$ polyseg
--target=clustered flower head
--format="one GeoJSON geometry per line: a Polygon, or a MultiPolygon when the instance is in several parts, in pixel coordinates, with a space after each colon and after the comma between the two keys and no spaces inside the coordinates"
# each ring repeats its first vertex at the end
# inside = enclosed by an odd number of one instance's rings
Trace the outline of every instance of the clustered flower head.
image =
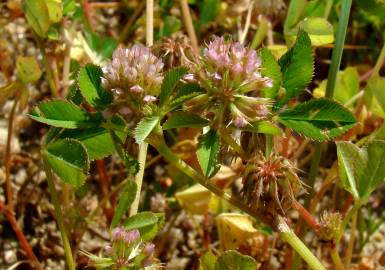
{"type": "Polygon", "coordinates": [[[140,106],[143,103],[154,101],[159,93],[163,77],[163,62],[153,54],[149,48],[139,44],[135,44],[128,48],[123,48],[119,47],[113,54],[112,59],[107,66],[103,68],[103,77],[102,79],[103,87],[112,91],[116,95],[118,99],[125,99],[133,103],[139,103],[140,106]]]}
{"type": "Polygon", "coordinates": [[[293,201],[294,201],[296,196],[302,189],[302,183],[296,173],[295,168],[288,160],[283,157],[276,154],[272,154],[267,158],[261,153],[247,163],[244,172],[242,194],[245,201],[249,206],[255,209],[262,207],[267,211],[269,211],[274,214],[278,213],[285,214],[286,210],[290,209],[293,201]]]}
{"type": "Polygon", "coordinates": [[[325,241],[332,241],[336,239],[337,239],[339,233],[341,228],[342,218],[341,214],[337,212],[324,212],[321,218],[319,234],[320,238],[325,241]]]}
{"type": "Polygon", "coordinates": [[[136,229],[132,230],[128,230],[123,227],[116,227],[112,233],[112,241],[111,245],[107,245],[105,248],[106,257],[99,257],[86,252],[84,252],[91,260],[94,266],[95,266],[99,269],[125,269],[129,270],[144,269],[160,269],[161,264],[158,264],[153,256],[155,248],[154,244],[141,241],[140,232],[136,229]]]}
{"type": "Polygon", "coordinates": [[[260,97],[261,90],[272,85],[272,81],[268,78],[261,75],[261,59],[255,50],[245,47],[239,42],[226,41],[223,37],[215,37],[207,46],[204,50],[202,59],[204,72],[196,76],[201,78],[201,83],[207,92],[196,96],[186,103],[186,108],[201,113],[205,111],[215,115],[221,113],[224,115],[229,115],[228,119],[223,119],[228,124],[232,124],[239,128],[244,127],[250,123],[267,117],[269,113],[270,99],[260,97]]]}

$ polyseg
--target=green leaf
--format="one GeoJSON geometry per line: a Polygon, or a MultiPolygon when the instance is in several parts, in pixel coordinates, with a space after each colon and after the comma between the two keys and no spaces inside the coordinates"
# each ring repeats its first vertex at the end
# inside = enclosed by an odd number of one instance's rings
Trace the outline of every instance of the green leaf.
{"type": "Polygon", "coordinates": [[[256,270],[257,268],[257,263],[252,257],[240,254],[239,252],[232,250],[223,253],[218,259],[215,265],[215,270],[256,270]]]}
{"type": "Polygon", "coordinates": [[[101,84],[101,78],[103,73],[100,67],[90,64],[88,64],[80,70],[78,80],[79,88],[83,96],[88,103],[92,106],[96,108],[104,108],[111,103],[113,99],[112,94],[104,89],[101,84]]]}
{"type": "Polygon", "coordinates": [[[378,116],[385,118],[385,95],[384,91],[385,87],[385,78],[377,76],[373,76],[368,80],[367,85],[365,91],[364,97],[365,103],[369,110],[378,116]]]}
{"type": "Polygon", "coordinates": [[[299,28],[303,30],[309,35],[311,42],[312,46],[319,46],[327,44],[330,44],[334,42],[334,30],[332,25],[324,18],[316,17],[318,18],[306,18],[299,23],[299,28]]]}
{"type": "Polygon", "coordinates": [[[202,257],[201,255],[200,262],[200,270],[215,270],[215,264],[217,260],[217,258],[211,251],[207,251],[202,257]]]}
{"type": "MultiPolygon", "coordinates": [[[[62,139],[66,137],[75,139],[79,141],[86,147],[90,160],[101,159],[110,155],[115,152],[115,146],[109,130],[105,128],[101,127],[96,127],[87,129],[66,130],[61,134],[62,139]]],[[[125,124],[119,123],[119,129],[122,131],[117,131],[116,133],[121,141],[125,141],[128,134],[125,124]]]]}
{"type": "Polygon", "coordinates": [[[48,30],[51,24],[51,23],[47,6],[45,0],[26,0],[24,3],[23,7],[25,14],[27,20],[29,24],[37,34],[41,37],[45,37],[48,30]]]}
{"type": "Polygon", "coordinates": [[[43,102],[36,106],[32,112],[31,111],[30,117],[35,120],[49,125],[57,127],[70,128],[74,129],[75,128],[94,127],[100,125],[102,119],[100,114],[94,114],[84,111],[77,106],[70,102],[63,100],[51,100],[49,101],[43,102]]]}
{"type": "Polygon", "coordinates": [[[43,154],[44,158],[55,173],[61,179],[76,188],[80,187],[84,184],[89,167],[89,161],[86,149],[79,141],[72,139],[62,139],[50,144],[44,149],[43,154]]]}
{"type": "Polygon", "coordinates": [[[265,97],[274,99],[276,96],[281,86],[282,80],[282,76],[281,69],[274,57],[272,53],[266,48],[262,48],[260,52],[260,54],[262,61],[262,68],[261,72],[262,76],[265,76],[273,80],[273,86],[264,88],[263,91],[265,97]]]}
{"type": "Polygon", "coordinates": [[[190,127],[200,128],[209,125],[210,121],[191,113],[179,111],[172,114],[162,126],[164,130],[175,128],[179,128],[190,127]]]}
{"type": "MultiPolygon", "coordinates": [[[[359,87],[360,83],[359,80],[359,75],[357,71],[357,68],[353,67],[348,67],[344,70],[338,72],[336,84],[333,97],[338,101],[343,104],[349,101],[355,95],[359,92],[359,87]]],[[[327,80],[323,80],[318,87],[314,90],[313,95],[315,97],[324,97],[326,90],[327,80]]],[[[354,102],[350,102],[350,106],[348,106],[353,108],[354,102]]]]}
{"type": "Polygon", "coordinates": [[[324,141],[341,135],[347,131],[355,125],[356,121],[352,113],[337,102],[324,98],[320,99],[314,99],[298,105],[292,109],[289,109],[279,114],[279,122],[299,133],[314,140],[324,141]]]}
{"type": "Polygon", "coordinates": [[[56,23],[60,21],[62,19],[63,13],[63,5],[61,0],[45,0],[48,11],[49,18],[52,23],[56,23]]]}
{"type": "Polygon", "coordinates": [[[349,142],[336,142],[340,177],[343,187],[353,195],[353,197],[361,203],[366,203],[366,202],[370,195],[378,186],[384,182],[385,176],[385,167],[383,163],[385,159],[385,141],[380,141],[376,140],[369,143],[367,146],[360,148],[349,142]]]}
{"type": "Polygon", "coordinates": [[[195,83],[189,83],[181,85],[174,97],[172,99],[170,103],[170,108],[172,109],[177,107],[181,105],[188,100],[196,96],[205,92],[205,91],[202,87],[195,83]]]}
{"type": "Polygon", "coordinates": [[[187,68],[185,67],[179,67],[169,70],[166,74],[161,87],[160,98],[159,106],[163,106],[165,103],[170,97],[174,91],[178,83],[182,77],[186,74],[187,74],[187,68]]]}
{"type": "Polygon", "coordinates": [[[296,25],[299,21],[306,5],[307,1],[305,0],[291,0],[288,9],[287,14],[284,25],[284,32],[285,34],[291,29],[296,26],[296,25]]]}
{"type": "Polygon", "coordinates": [[[123,191],[122,192],[112,220],[111,223],[110,228],[112,229],[116,227],[118,225],[124,214],[129,208],[133,202],[135,198],[137,190],[137,186],[135,182],[133,181],[128,181],[125,186],[123,191]]]}
{"type": "Polygon", "coordinates": [[[140,144],[149,136],[152,131],[156,126],[159,122],[160,118],[159,116],[151,116],[153,117],[148,117],[141,120],[138,124],[136,128],[134,134],[135,132],[134,136],[137,143],[140,144]]]}
{"type": "Polygon", "coordinates": [[[42,73],[38,63],[35,57],[26,57],[18,56],[16,62],[16,71],[18,76],[22,82],[26,84],[28,83],[32,83],[36,81],[40,78],[42,73]]]}
{"type": "Polygon", "coordinates": [[[306,32],[300,30],[298,33],[297,40],[292,48],[284,55],[283,55],[279,61],[283,75],[283,86],[286,91],[285,96],[278,101],[277,106],[281,107],[287,103],[290,99],[298,95],[310,82],[313,76],[313,56],[310,39],[306,32]]]}
{"type": "Polygon", "coordinates": [[[217,157],[220,149],[220,140],[218,135],[216,131],[211,130],[202,136],[198,145],[197,153],[197,157],[203,173],[207,177],[211,177],[219,168],[217,157]]]}
{"type": "Polygon", "coordinates": [[[248,125],[240,129],[244,131],[249,131],[249,132],[266,134],[275,135],[281,135],[282,132],[281,132],[280,128],[271,123],[267,121],[258,121],[254,122],[251,122],[250,125],[248,125]]]}
{"type": "Polygon", "coordinates": [[[141,237],[142,240],[146,241],[151,239],[156,236],[160,228],[160,224],[162,220],[162,216],[158,216],[158,215],[151,212],[141,212],[129,218],[124,222],[124,225],[127,230],[138,229],[140,233],[141,237]]]}
{"type": "Polygon", "coordinates": [[[201,26],[205,26],[209,23],[215,20],[217,16],[220,9],[221,0],[204,0],[200,2],[199,11],[200,9],[199,16],[199,22],[201,26]]]}

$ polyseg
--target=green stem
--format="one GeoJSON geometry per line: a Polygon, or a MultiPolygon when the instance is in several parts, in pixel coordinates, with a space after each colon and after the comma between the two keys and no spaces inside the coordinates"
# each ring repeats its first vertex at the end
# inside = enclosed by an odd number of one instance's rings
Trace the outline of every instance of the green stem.
{"type": "Polygon", "coordinates": [[[337,244],[340,240],[342,236],[344,231],[350,220],[359,209],[361,206],[361,204],[359,203],[355,203],[353,207],[354,208],[351,208],[344,218],[341,225],[339,232],[336,239],[337,241],[336,240],[337,244]]]}
{"type": "Polygon", "coordinates": [[[132,204],[130,210],[130,216],[132,216],[136,214],[138,210],[140,198],[141,190],[143,179],[145,167],[147,152],[148,144],[144,142],[139,145],[138,161],[139,163],[139,170],[135,176],[135,180],[137,187],[137,191],[134,202],[132,204]]]}
{"type": "Polygon", "coordinates": [[[66,233],[63,216],[59,201],[58,195],[55,187],[54,180],[54,176],[52,171],[48,164],[46,159],[43,156],[43,162],[49,189],[50,195],[51,193],[51,199],[54,206],[56,219],[57,222],[60,230],[63,243],[64,250],[68,268],[70,270],[75,270],[75,264],[73,259],[72,254],[70,243],[68,237],[66,233]]]}
{"type": "Polygon", "coordinates": [[[205,187],[216,195],[235,207],[256,218],[275,229],[283,240],[287,241],[309,265],[313,270],[325,270],[321,263],[311,252],[306,246],[295,234],[288,226],[282,217],[278,216],[274,216],[273,222],[268,216],[255,211],[241,201],[225,192],[210,182],[202,175],[193,169],[172,152],[162,139],[156,138],[150,138],[150,143],[167,161],[185,174],[205,187]]]}
{"type": "Polygon", "coordinates": [[[341,259],[339,255],[337,250],[337,246],[330,251],[330,255],[332,259],[333,263],[335,267],[335,269],[340,270],[345,270],[345,269],[341,261],[341,259]]]}
{"type": "Polygon", "coordinates": [[[266,37],[268,32],[269,26],[269,22],[265,17],[261,17],[258,29],[255,34],[253,40],[251,44],[251,48],[254,49],[255,49],[260,46],[260,45],[266,37]]]}
{"type": "Polygon", "coordinates": [[[332,55],[331,64],[329,71],[326,89],[325,97],[329,98],[333,97],[337,77],[340,66],[346,34],[348,24],[349,20],[350,11],[352,0],[343,0],[342,5],[341,12],[336,35],[336,40],[332,55]]]}
{"type": "Polygon", "coordinates": [[[357,211],[353,213],[352,219],[352,223],[351,228],[350,237],[345,257],[346,257],[345,266],[346,264],[346,269],[350,269],[350,265],[354,247],[356,230],[357,226],[357,211]]]}
{"type": "Polygon", "coordinates": [[[227,131],[225,128],[221,128],[219,131],[220,134],[223,140],[242,158],[245,159],[246,156],[242,148],[227,131]]]}
{"type": "Polygon", "coordinates": [[[271,135],[266,135],[266,139],[265,154],[266,157],[269,157],[273,149],[273,136],[271,135]]]}
{"type": "Polygon", "coordinates": [[[285,241],[290,244],[290,245],[307,263],[312,269],[317,270],[326,270],[326,269],[322,264],[313,254],[308,248],[297,236],[288,226],[282,217],[278,216],[279,223],[277,227],[278,228],[279,236],[285,241]]]}
{"type": "Polygon", "coordinates": [[[55,83],[54,78],[53,72],[50,64],[49,63],[44,44],[43,43],[41,39],[38,35],[34,33],[34,36],[40,51],[45,69],[46,70],[48,83],[53,97],[57,97],[59,96],[59,92],[55,83]]]}

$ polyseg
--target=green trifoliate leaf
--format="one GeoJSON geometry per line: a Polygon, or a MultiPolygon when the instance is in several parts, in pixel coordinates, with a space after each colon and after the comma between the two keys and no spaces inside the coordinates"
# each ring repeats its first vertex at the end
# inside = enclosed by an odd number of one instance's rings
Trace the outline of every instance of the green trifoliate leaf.
{"type": "Polygon", "coordinates": [[[215,265],[215,270],[253,270],[257,269],[257,263],[252,257],[240,254],[239,252],[232,250],[223,253],[218,259],[215,265]]]}
{"type": "Polygon", "coordinates": [[[220,140],[218,135],[215,130],[211,130],[202,136],[198,145],[197,153],[197,157],[203,173],[207,177],[211,177],[216,173],[219,168],[218,159],[218,155],[220,148],[220,140]]]}
{"type": "Polygon", "coordinates": [[[87,152],[85,147],[79,141],[72,139],[63,139],[48,145],[44,150],[43,155],[48,164],[59,178],[64,181],[72,185],[73,187],[78,188],[84,184],[89,167],[89,161],[87,152]]]}
{"type": "Polygon", "coordinates": [[[87,102],[92,106],[96,108],[103,108],[107,106],[111,103],[113,99],[112,94],[104,89],[101,84],[101,78],[103,73],[100,67],[90,64],[88,64],[80,70],[78,80],[79,89],[81,93],[87,102]]]}
{"type": "Polygon", "coordinates": [[[26,57],[18,56],[16,62],[16,71],[18,76],[23,83],[32,83],[36,81],[40,78],[42,73],[38,63],[35,57],[26,57]]]}
{"type": "Polygon", "coordinates": [[[156,127],[160,120],[160,117],[158,116],[152,116],[143,119],[139,122],[135,130],[134,135],[135,139],[138,144],[141,144],[150,134],[155,127],[156,127]]]}
{"type": "Polygon", "coordinates": [[[324,98],[320,99],[314,99],[298,105],[292,109],[289,109],[279,114],[279,122],[299,133],[314,140],[323,141],[339,136],[343,134],[355,125],[356,121],[352,113],[337,102],[324,98]]]}
{"type": "Polygon", "coordinates": [[[118,225],[124,214],[129,209],[135,198],[137,190],[137,186],[135,182],[131,181],[128,181],[124,188],[122,192],[112,220],[111,223],[110,228],[112,229],[116,227],[118,225]]]}
{"type": "Polygon", "coordinates": [[[180,111],[182,112],[176,112],[172,114],[162,126],[164,130],[175,128],[178,128],[191,127],[199,128],[210,125],[210,121],[191,113],[180,111]]]}
{"type": "Polygon", "coordinates": [[[260,52],[260,55],[262,59],[262,71],[261,69],[262,76],[270,78],[273,82],[273,86],[271,87],[266,87],[263,91],[265,97],[270,98],[275,98],[281,86],[282,80],[282,76],[281,69],[274,57],[274,55],[266,48],[262,48],[260,52]]]}
{"type": "Polygon", "coordinates": [[[23,7],[27,21],[36,33],[41,37],[45,37],[48,30],[51,24],[51,23],[47,6],[45,0],[26,0],[23,7]]]}
{"type": "Polygon", "coordinates": [[[149,212],[141,212],[129,218],[124,222],[124,225],[127,230],[138,229],[140,233],[141,239],[145,241],[149,240],[156,236],[161,226],[162,226],[164,214],[159,215],[149,212]]]}
{"type": "Polygon", "coordinates": [[[283,75],[283,86],[286,92],[283,98],[277,101],[277,106],[281,107],[287,103],[290,99],[298,95],[301,91],[305,89],[310,82],[313,76],[313,56],[310,39],[307,33],[301,30],[298,33],[297,39],[293,47],[284,55],[283,55],[279,61],[283,75]]]}
{"type": "Polygon", "coordinates": [[[385,78],[377,76],[373,76],[368,80],[367,85],[365,91],[364,97],[365,103],[368,109],[375,114],[383,118],[385,118],[385,95],[384,91],[385,87],[385,78]]]}
{"type": "Polygon", "coordinates": [[[95,113],[88,113],[72,103],[64,100],[52,100],[40,103],[39,105],[34,108],[30,115],[31,118],[37,121],[53,126],[73,129],[78,128],[92,127],[99,126],[102,120],[101,114],[95,113]]]}
{"type": "Polygon", "coordinates": [[[186,74],[187,74],[187,68],[183,67],[180,67],[169,70],[166,74],[161,87],[160,98],[159,106],[163,106],[170,97],[174,91],[178,83],[182,77],[186,74]]]}
{"type": "Polygon", "coordinates": [[[366,202],[370,195],[378,186],[384,182],[385,176],[385,168],[384,164],[385,156],[385,141],[378,141],[376,140],[369,143],[367,146],[360,148],[349,142],[337,142],[337,149],[340,179],[343,187],[353,195],[353,197],[361,203],[366,203],[366,202]]]}
{"type": "Polygon", "coordinates": [[[275,135],[281,135],[282,132],[281,132],[280,128],[279,128],[273,124],[267,121],[254,121],[256,122],[252,122],[244,127],[239,129],[250,132],[257,133],[275,135]]]}
{"type": "Polygon", "coordinates": [[[298,28],[303,30],[308,34],[310,39],[313,46],[319,46],[332,43],[334,42],[334,32],[333,25],[330,24],[325,18],[317,17],[309,17],[311,18],[306,18],[301,21],[293,31],[297,32],[298,28]]]}
{"type": "Polygon", "coordinates": [[[63,13],[63,4],[61,0],[45,0],[48,10],[49,18],[52,23],[56,23],[60,21],[62,19],[63,13]]]}

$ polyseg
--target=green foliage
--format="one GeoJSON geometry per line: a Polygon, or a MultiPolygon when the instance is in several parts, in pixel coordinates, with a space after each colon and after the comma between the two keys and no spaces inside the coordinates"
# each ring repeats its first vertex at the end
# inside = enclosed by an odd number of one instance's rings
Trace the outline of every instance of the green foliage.
{"type": "Polygon", "coordinates": [[[307,0],[292,0],[289,5],[287,14],[284,25],[284,32],[285,34],[291,29],[296,26],[296,25],[299,21],[306,5],[307,0]]]}
{"type": "Polygon", "coordinates": [[[113,99],[112,94],[104,89],[101,84],[101,78],[103,73],[100,67],[91,64],[87,64],[86,66],[81,69],[79,73],[78,80],[79,89],[82,95],[89,104],[95,108],[104,108],[110,104],[113,99]]]}
{"type": "Polygon", "coordinates": [[[110,228],[112,229],[116,227],[118,225],[124,214],[129,208],[133,202],[135,198],[137,190],[137,186],[135,182],[133,181],[128,181],[124,188],[122,192],[112,220],[111,223],[110,228]]]}
{"type": "Polygon", "coordinates": [[[158,116],[153,116],[151,117],[143,118],[138,124],[136,128],[134,134],[135,132],[134,136],[137,143],[140,144],[149,136],[152,131],[157,125],[159,123],[160,117],[158,116]]]}
{"type": "Polygon", "coordinates": [[[289,109],[279,114],[279,122],[299,133],[314,140],[324,141],[341,135],[355,125],[356,121],[352,113],[338,103],[334,101],[324,98],[320,99],[314,99],[298,105],[292,109],[289,109]]]}
{"type": "Polygon", "coordinates": [[[170,108],[175,108],[181,105],[186,101],[202,93],[204,93],[204,89],[197,84],[193,83],[186,83],[188,84],[183,84],[178,90],[175,95],[172,99],[170,103],[170,108]]]}
{"type": "Polygon", "coordinates": [[[260,51],[260,55],[262,60],[262,68],[261,72],[262,76],[265,76],[273,80],[273,85],[270,89],[270,87],[266,87],[263,91],[265,97],[270,98],[275,98],[281,86],[282,80],[282,76],[281,69],[274,57],[272,53],[266,48],[262,48],[260,51]]]}
{"type": "Polygon", "coordinates": [[[240,253],[234,250],[226,251],[217,258],[214,254],[210,251],[206,253],[202,256],[200,261],[201,263],[200,270],[253,270],[257,269],[257,263],[252,257],[240,254],[240,253]]]}
{"type": "Polygon", "coordinates": [[[206,177],[210,177],[214,175],[219,168],[218,159],[218,155],[220,148],[220,140],[218,135],[215,130],[210,130],[200,138],[197,151],[197,157],[203,173],[206,177]]]}
{"type": "MultiPolygon", "coordinates": [[[[338,72],[337,79],[333,97],[338,101],[343,104],[349,101],[355,95],[359,92],[359,88],[360,84],[359,79],[359,75],[355,67],[348,67],[344,70],[338,72]]],[[[316,97],[324,97],[326,90],[327,80],[323,80],[318,87],[314,90],[313,95],[316,97]]],[[[351,102],[349,107],[352,107],[354,104],[354,102],[351,102]]]]}
{"type": "Polygon", "coordinates": [[[206,25],[211,22],[215,20],[219,11],[221,2],[220,0],[204,0],[200,2],[199,8],[200,12],[199,23],[201,27],[206,25]]]}
{"type": "Polygon", "coordinates": [[[36,81],[40,78],[42,73],[40,69],[39,65],[35,57],[26,57],[18,56],[16,62],[16,71],[19,78],[23,83],[32,83],[36,81]]]}
{"type": "Polygon", "coordinates": [[[89,167],[89,162],[88,155],[86,149],[83,144],[76,140],[72,139],[63,139],[55,142],[46,146],[46,147],[43,151],[43,156],[44,158],[55,173],[60,179],[76,188],[80,187],[84,184],[89,167]]]}
{"type": "Polygon", "coordinates": [[[383,118],[385,118],[385,95],[384,91],[385,87],[385,78],[377,76],[373,76],[368,80],[364,96],[365,103],[368,109],[375,114],[383,118]]]}
{"type": "Polygon", "coordinates": [[[266,134],[275,135],[279,135],[281,134],[281,130],[276,126],[274,124],[267,121],[255,121],[257,122],[253,122],[246,126],[242,128],[241,129],[241,130],[256,133],[266,134]]]}
{"type": "Polygon", "coordinates": [[[51,23],[48,11],[48,8],[45,0],[26,0],[24,3],[23,7],[25,14],[27,20],[29,24],[37,34],[41,37],[45,37],[47,32],[50,27],[51,23]]]}
{"type": "Polygon", "coordinates": [[[338,161],[339,167],[339,174],[342,185],[346,190],[352,194],[355,199],[360,203],[366,203],[371,193],[381,184],[382,184],[385,178],[385,167],[383,163],[385,159],[385,141],[376,141],[376,140],[369,143],[367,146],[360,148],[349,142],[336,142],[337,146],[338,161]]]}
{"type": "Polygon", "coordinates": [[[208,120],[191,113],[180,111],[173,113],[162,126],[163,130],[171,129],[174,128],[193,127],[200,128],[206,126],[207,126],[211,123],[208,120]]]}
{"type": "Polygon", "coordinates": [[[62,20],[63,12],[63,7],[62,0],[45,0],[48,10],[49,18],[52,23],[55,23],[60,22],[61,18],[62,20]]]}
{"type": "Polygon", "coordinates": [[[164,214],[157,214],[150,212],[141,212],[129,218],[124,222],[124,225],[127,230],[138,229],[140,233],[141,237],[141,239],[145,241],[150,240],[154,237],[155,237],[159,230],[163,224],[164,218],[164,214]]]}
{"type": "Polygon", "coordinates": [[[306,18],[298,24],[298,28],[304,30],[309,35],[311,42],[312,46],[319,46],[332,43],[334,42],[334,31],[333,27],[327,20],[323,18],[316,17],[314,18],[306,18]]]}
{"type": "Polygon", "coordinates": [[[36,106],[32,112],[31,111],[30,117],[35,120],[52,126],[72,129],[77,128],[82,128],[99,126],[102,120],[100,114],[96,113],[88,113],[72,103],[64,100],[52,100],[43,102],[36,106]]]}
{"type": "Polygon", "coordinates": [[[170,70],[166,74],[161,87],[160,97],[159,106],[162,106],[167,102],[174,91],[177,85],[180,80],[187,72],[187,68],[183,67],[179,67],[170,70]]]}
{"type": "Polygon", "coordinates": [[[283,98],[277,101],[277,106],[280,107],[284,105],[292,98],[298,95],[310,82],[312,78],[313,74],[313,56],[310,39],[307,33],[301,30],[298,33],[297,40],[292,48],[284,55],[283,55],[279,61],[283,75],[283,87],[285,88],[286,92],[283,98]]]}

